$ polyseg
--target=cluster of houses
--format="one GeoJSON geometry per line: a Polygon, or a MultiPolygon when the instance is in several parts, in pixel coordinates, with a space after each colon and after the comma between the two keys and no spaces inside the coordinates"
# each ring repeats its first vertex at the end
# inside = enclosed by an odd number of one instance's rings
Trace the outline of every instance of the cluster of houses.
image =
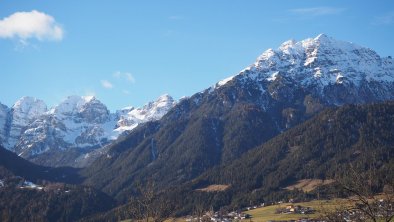
{"type": "Polygon", "coordinates": [[[323,221],[318,219],[302,218],[304,219],[290,220],[281,220],[279,221],[271,220],[267,222],[325,222],[327,221],[323,221]]]}
{"type": "MultiPolygon", "coordinates": [[[[194,216],[190,216],[186,217],[186,222],[228,222],[239,221],[247,219],[253,221],[253,218],[248,214],[244,211],[249,211],[255,209],[271,205],[282,204],[285,202],[281,201],[280,202],[270,203],[263,203],[256,205],[250,206],[238,211],[234,211],[226,213],[222,212],[217,212],[209,211],[199,217],[194,216]]],[[[311,214],[316,213],[314,209],[310,207],[306,207],[299,205],[294,205],[294,199],[289,201],[290,204],[283,208],[278,208],[275,213],[282,214],[311,214]]],[[[322,220],[306,218],[294,220],[269,221],[272,222],[319,222],[322,220]]]]}
{"type": "Polygon", "coordinates": [[[194,217],[190,216],[186,218],[186,221],[189,222],[202,222],[206,221],[221,222],[230,222],[243,220],[251,218],[252,217],[248,214],[244,213],[237,211],[239,212],[234,211],[227,213],[224,214],[219,212],[215,212],[209,211],[210,212],[206,212],[202,217],[194,217]]]}
{"type": "Polygon", "coordinates": [[[277,214],[311,214],[315,212],[315,210],[314,209],[310,207],[306,207],[299,205],[288,205],[284,208],[278,208],[276,211],[277,214]]]}

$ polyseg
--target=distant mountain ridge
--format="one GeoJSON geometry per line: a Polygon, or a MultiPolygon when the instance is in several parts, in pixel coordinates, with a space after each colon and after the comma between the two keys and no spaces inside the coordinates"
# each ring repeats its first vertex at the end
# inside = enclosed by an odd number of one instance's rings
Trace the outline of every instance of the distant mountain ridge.
{"type": "Polygon", "coordinates": [[[58,105],[48,110],[47,107],[43,101],[32,97],[24,97],[19,100],[10,108],[3,105],[0,106],[0,141],[6,148],[15,152],[20,156],[27,158],[32,158],[48,152],[59,151],[66,151],[73,148],[84,149],[87,151],[99,148],[118,138],[122,134],[130,131],[140,124],[145,122],[159,119],[171,108],[176,104],[171,96],[167,95],[162,95],[157,101],[151,102],[140,108],[129,107],[111,114],[106,106],[96,98],[92,96],[83,97],[79,96],[70,96],[58,105]]]}

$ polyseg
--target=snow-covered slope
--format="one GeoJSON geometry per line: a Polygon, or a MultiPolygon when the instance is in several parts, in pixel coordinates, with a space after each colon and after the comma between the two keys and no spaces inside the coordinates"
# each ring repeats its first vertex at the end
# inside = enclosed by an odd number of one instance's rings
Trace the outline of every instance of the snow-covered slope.
{"type": "Polygon", "coordinates": [[[61,103],[48,111],[44,102],[30,97],[24,97],[15,103],[15,105],[10,109],[3,105],[0,105],[0,141],[9,149],[26,158],[50,151],[57,150],[67,150],[71,148],[85,149],[89,150],[99,148],[111,141],[117,139],[118,136],[135,128],[138,124],[159,119],[171,108],[175,105],[174,99],[167,95],[159,97],[157,101],[151,102],[141,108],[135,109],[131,107],[125,108],[115,113],[111,113],[104,104],[94,97],[69,96],[61,103]]]}
{"type": "Polygon", "coordinates": [[[324,34],[321,34],[316,37],[297,42],[293,40],[285,41],[277,50],[269,49],[259,56],[256,62],[242,71],[237,75],[219,82],[214,88],[221,87],[233,81],[242,81],[246,83],[251,81],[267,84],[260,84],[259,89],[262,93],[267,92],[272,95],[278,93],[273,89],[276,87],[264,87],[275,82],[290,83],[294,89],[298,87],[312,91],[314,95],[317,95],[332,104],[357,103],[369,102],[377,100],[383,100],[394,98],[393,81],[394,83],[394,61],[391,57],[383,58],[371,49],[356,45],[350,42],[346,42],[334,39],[324,34]]]}

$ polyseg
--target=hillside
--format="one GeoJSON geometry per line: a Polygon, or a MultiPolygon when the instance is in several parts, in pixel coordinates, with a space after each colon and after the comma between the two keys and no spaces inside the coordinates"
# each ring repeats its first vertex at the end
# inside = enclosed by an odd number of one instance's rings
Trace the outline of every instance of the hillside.
{"type": "Polygon", "coordinates": [[[69,167],[54,168],[37,165],[26,160],[18,156],[14,153],[0,146],[0,176],[4,177],[9,174],[23,177],[29,180],[34,182],[40,180],[46,180],[54,182],[76,183],[80,183],[81,179],[76,169],[69,167]]]}
{"type": "MultiPolygon", "coordinates": [[[[387,182],[393,182],[394,158],[394,131],[394,102],[385,102],[385,103],[365,105],[347,105],[342,107],[326,109],[311,119],[273,138],[266,143],[251,150],[229,164],[209,170],[201,176],[182,185],[175,186],[157,193],[155,197],[149,202],[149,206],[156,208],[165,204],[167,211],[162,213],[166,217],[171,216],[182,216],[194,213],[199,210],[219,209],[226,206],[226,209],[238,209],[256,204],[274,202],[291,199],[302,200],[307,200],[319,198],[347,197],[348,193],[344,192],[336,182],[330,182],[331,179],[340,180],[353,179],[357,176],[350,172],[350,163],[360,175],[369,175],[371,168],[374,173],[373,192],[380,193],[387,182]],[[299,190],[288,190],[289,187],[305,183],[305,181],[314,181],[315,185],[306,192],[299,190]],[[318,180],[329,179],[324,182],[318,180]]],[[[131,210],[136,202],[132,201],[106,213],[88,219],[85,221],[111,221],[111,218],[124,219],[132,217],[131,210]]]]}
{"type": "MultiPolygon", "coordinates": [[[[201,201],[207,206],[219,207],[225,205],[237,207],[248,206],[251,202],[256,203],[294,198],[309,198],[315,196],[316,192],[305,193],[298,191],[288,191],[284,189],[290,185],[296,184],[302,179],[329,179],[352,178],[350,173],[349,164],[353,166],[355,170],[361,174],[366,173],[372,168],[374,172],[376,188],[375,192],[381,192],[387,181],[393,181],[394,157],[394,102],[387,102],[382,104],[362,105],[348,105],[338,108],[330,108],[302,124],[291,129],[252,150],[230,164],[209,171],[197,179],[184,186],[176,191],[163,192],[166,197],[185,196],[184,200],[177,198],[176,205],[183,212],[189,212],[201,201]],[[202,192],[198,190],[215,184],[228,185],[229,188],[219,192],[202,192]]],[[[335,189],[331,191],[324,186],[316,190],[322,194],[330,196],[335,189]]],[[[341,194],[336,190],[336,194],[341,194]]]]}
{"type": "Polygon", "coordinates": [[[75,221],[83,217],[89,216],[100,212],[104,212],[114,207],[116,203],[111,197],[91,187],[67,184],[68,183],[79,183],[80,179],[75,168],[54,168],[39,166],[19,157],[12,152],[0,147],[0,215],[1,221],[75,221]]]}

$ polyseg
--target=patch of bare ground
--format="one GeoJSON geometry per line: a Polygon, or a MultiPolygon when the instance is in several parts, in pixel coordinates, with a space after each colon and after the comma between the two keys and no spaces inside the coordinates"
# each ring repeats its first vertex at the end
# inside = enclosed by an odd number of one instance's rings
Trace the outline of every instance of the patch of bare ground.
{"type": "Polygon", "coordinates": [[[331,179],[324,180],[320,179],[303,179],[298,181],[294,184],[286,187],[285,189],[290,190],[299,189],[305,191],[303,192],[308,192],[312,191],[316,188],[323,185],[327,185],[332,183],[335,181],[331,179]]]}
{"type": "Polygon", "coordinates": [[[207,192],[218,192],[227,190],[230,186],[231,185],[212,184],[214,185],[210,185],[204,188],[196,189],[196,191],[207,192]]]}

